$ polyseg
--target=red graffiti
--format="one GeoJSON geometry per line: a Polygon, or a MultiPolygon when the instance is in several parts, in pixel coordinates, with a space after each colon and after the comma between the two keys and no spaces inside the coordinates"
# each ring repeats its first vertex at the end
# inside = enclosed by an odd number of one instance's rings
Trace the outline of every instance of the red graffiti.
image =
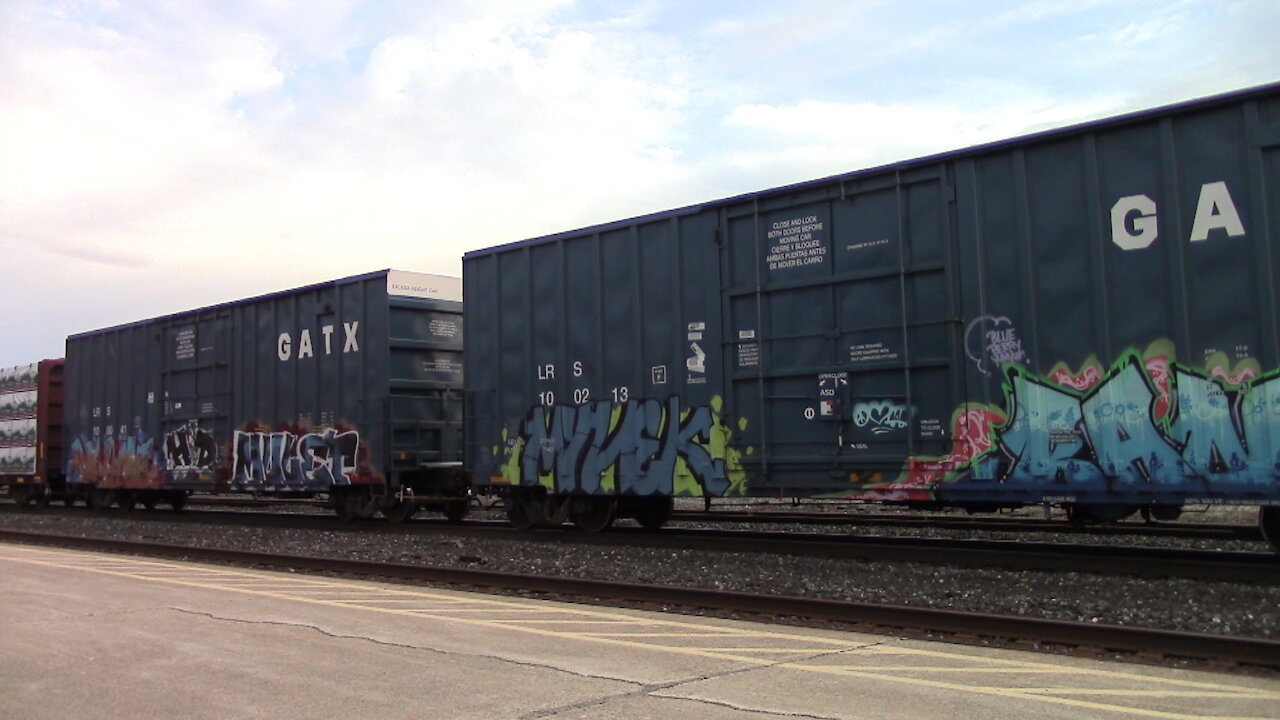
{"type": "Polygon", "coordinates": [[[906,471],[893,482],[865,490],[852,496],[853,499],[897,502],[922,501],[931,501],[933,489],[947,478],[976,458],[990,451],[992,447],[992,428],[1006,420],[999,412],[977,407],[957,414],[953,426],[953,447],[951,453],[942,458],[931,460],[908,459],[906,471]]]}
{"type": "Polygon", "coordinates": [[[1148,376],[1157,392],[1157,396],[1153,418],[1158,421],[1167,418],[1172,406],[1172,396],[1170,386],[1169,358],[1165,356],[1150,357],[1144,361],[1144,367],[1148,376]]]}

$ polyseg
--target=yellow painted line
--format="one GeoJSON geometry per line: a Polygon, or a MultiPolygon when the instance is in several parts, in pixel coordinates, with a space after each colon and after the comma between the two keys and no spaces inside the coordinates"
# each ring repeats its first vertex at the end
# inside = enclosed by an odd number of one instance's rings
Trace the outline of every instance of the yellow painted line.
{"type": "MultiPolygon", "coordinates": [[[[347,599],[342,602],[349,603],[367,603],[371,604],[388,603],[421,603],[422,598],[371,598],[369,599],[347,599]]],[[[446,612],[452,609],[451,608],[441,608],[440,612],[446,612]]]]}
{"type": "Polygon", "coordinates": [[[730,653],[734,652],[753,653],[798,654],[804,654],[827,653],[831,652],[831,648],[806,648],[802,647],[788,648],[750,647],[705,647],[704,645],[703,649],[709,652],[718,653],[730,653]]]}
{"type": "Polygon", "coordinates": [[[584,633],[574,633],[574,636],[608,638],[690,638],[694,637],[719,638],[724,637],[724,633],[712,632],[623,632],[619,633],[613,632],[586,632],[584,633]]]}
{"type": "Polygon", "coordinates": [[[353,594],[354,590],[345,588],[326,588],[304,587],[293,591],[307,596],[325,596],[332,595],[336,596],[353,594]]]}
{"type": "MultiPolygon", "coordinates": [[[[517,607],[512,607],[508,608],[425,608],[421,610],[424,612],[435,612],[447,614],[480,613],[521,613],[522,609],[517,607]]],[[[523,609],[525,613],[531,612],[527,609],[523,609]]]]}
{"type": "MultiPolygon", "coordinates": [[[[996,668],[990,667],[963,667],[923,666],[903,666],[879,665],[874,668],[878,671],[890,672],[926,672],[949,673],[980,673],[1003,674],[1048,674],[1046,670],[1039,668],[1029,668],[1007,667],[996,668]]],[[[1082,669],[1063,668],[1063,670],[1053,674],[1092,674],[1092,672],[1082,669]]],[[[828,665],[832,668],[857,667],[848,665],[828,665]]]]}
{"type": "Polygon", "coordinates": [[[497,622],[507,624],[560,624],[583,625],[641,625],[646,624],[642,621],[612,620],[586,620],[564,619],[521,619],[517,620],[505,620],[497,622]]]}
{"type": "Polygon", "coordinates": [[[1275,699],[1275,694],[1261,691],[1242,697],[1239,692],[1222,690],[1214,691],[1133,690],[1119,689],[1099,689],[1077,688],[1068,689],[1046,688],[1023,688],[1019,690],[1024,693],[1045,693],[1059,695],[1071,694],[1076,695],[1126,695],[1156,697],[1188,697],[1211,698],[1262,699],[1275,699]]]}
{"type": "MultiPolygon", "coordinates": [[[[1007,666],[1039,668],[1048,673],[1060,673],[1067,669],[1044,662],[1028,660],[1010,660],[993,657],[983,657],[957,652],[951,652],[914,648],[873,645],[858,650],[858,654],[887,655],[907,655],[924,658],[936,658],[946,660],[964,659],[973,662],[981,662],[1007,666]]],[[[1161,677],[1140,673],[1107,669],[1075,668],[1069,670],[1076,674],[1112,677],[1122,679],[1212,689],[1219,689],[1222,684],[1161,677]]],[[[881,665],[881,669],[892,670],[895,666],[881,665]]]]}
{"type": "MultiPolygon", "coordinates": [[[[949,682],[935,679],[895,676],[891,667],[873,671],[841,666],[810,665],[799,662],[782,663],[742,654],[710,652],[702,648],[655,645],[617,637],[565,632],[474,618],[449,618],[453,623],[508,630],[564,640],[579,640],[639,650],[662,651],[672,654],[718,660],[732,660],[743,664],[846,677],[853,677],[946,690],[959,693],[1011,698],[1146,717],[1180,720],[1209,717],[1225,720],[1263,720],[1251,717],[1193,715],[1082,700],[1052,695],[1052,688],[1031,689],[994,687],[949,682]]],[[[16,561],[42,566],[85,570],[126,578],[326,606],[421,618],[421,614],[405,609],[374,607],[288,594],[283,592],[231,587],[186,580],[154,578],[118,570],[97,569],[73,562],[26,558],[12,558],[16,561]]],[[[895,654],[934,657],[1036,668],[1052,673],[1063,669],[1052,664],[984,658],[958,653],[900,648],[895,654]]],[[[1188,687],[1209,687],[1222,690],[1222,683],[1206,683],[1148,676],[1144,674],[1099,670],[1092,673],[1076,673],[1106,678],[1138,680],[1188,687]]],[[[751,636],[843,645],[843,652],[857,653],[861,647],[837,640],[818,637],[752,632],[751,636]]],[[[686,627],[697,632],[705,632],[705,626],[687,622],[656,620],[651,624],[672,627],[686,627]]],[[[1243,689],[1235,697],[1242,699],[1270,698],[1270,693],[1261,694],[1243,689]]],[[[493,600],[476,604],[517,607],[516,602],[493,600]]],[[[403,591],[394,594],[432,596],[431,592],[403,591]]],[[[45,550],[43,556],[65,557],[69,554],[45,550]]],[[[370,588],[366,585],[335,582],[335,586],[370,588]]],[[[609,616],[601,611],[582,611],[584,615],[609,616]]],[[[30,555],[38,554],[38,550],[22,548],[30,555]]]]}

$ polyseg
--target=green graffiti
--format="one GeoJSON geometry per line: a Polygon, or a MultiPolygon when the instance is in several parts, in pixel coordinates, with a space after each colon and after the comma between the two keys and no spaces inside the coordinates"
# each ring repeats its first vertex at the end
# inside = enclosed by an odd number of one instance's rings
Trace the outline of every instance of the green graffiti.
{"type": "MultiPolygon", "coordinates": [[[[733,446],[734,431],[723,415],[724,399],[716,395],[707,407],[681,407],[678,396],[670,396],[664,401],[637,398],[621,402],[598,401],[578,406],[534,406],[515,432],[503,429],[503,445],[493,448],[502,460],[502,480],[513,485],[538,484],[555,493],[576,490],[593,494],[665,492],[678,496],[699,497],[704,495],[745,494],[747,477],[742,461],[744,450],[733,446]]],[[[738,431],[746,431],[747,418],[738,418],[738,431]]]]}

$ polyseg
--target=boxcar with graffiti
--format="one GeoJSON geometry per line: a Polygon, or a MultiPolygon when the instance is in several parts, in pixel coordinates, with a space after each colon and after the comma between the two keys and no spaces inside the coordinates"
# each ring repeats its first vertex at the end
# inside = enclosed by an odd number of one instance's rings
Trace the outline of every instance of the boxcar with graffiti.
{"type": "Polygon", "coordinates": [[[461,468],[462,315],[460,279],[387,270],[72,336],[67,341],[67,479],[70,488],[97,506],[168,503],[180,508],[191,492],[241,492],[281,496],[328,494],[343,517],[369,517],[379,512],[402,519],[424,504],[459,518],[465,512],[467,491],[461,468]]]}
{"type": "Polygon", "coordinates": [[[988,508],[1046,503],[1065,506],[1080,518],[1113,519],[1139,510],[1170,518],[1188,503],[1280,504],[1280,305],[1280,84],[469,253],[464,259],[467,336],[467,463],[477,483],[504,491],[512,521],[526,525],[572,518],[584,527],[604,527],[619,513],[660,525],[671,496],[780,495],[846,497],[885,502],[988,508]]]}
{"type": "Polygon", "coordinates": [[[46,504],[54,493],[60,493],[64,488],[62,465],[63,379],[64,362],[60,359],[50,359],[22,366],[0,369],[0,484],[20,507],[33,503],[46,504]]]}

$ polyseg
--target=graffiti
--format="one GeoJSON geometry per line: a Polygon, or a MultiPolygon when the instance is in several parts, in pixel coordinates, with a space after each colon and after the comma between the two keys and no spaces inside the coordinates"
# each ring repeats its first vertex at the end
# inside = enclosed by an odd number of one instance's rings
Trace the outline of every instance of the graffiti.
{"type": "Polygon", "coordinates": [[[1187,490],[1229,486],[1273,485],[1280,466],[1280,386],[1272,378],[1234,387],[1214,377],[1174,363],[1154,363],[1155,368],[1170,367],[1167,375],[1151,376],[1153,364],[1131,354],[1119,361],[1100,383],[1084,395],[1048,384],[1015,367],[1008,370],[1007,398],[1012,417],[996,431],[1000,451],[993,474],[1001,482],[1025,485],[1058,484],[1077,490],[1117,490],[1149,486],[1187,490]],[[1166,401],[1157,380],[1164,383],[1170,395],[1166,401]]]}
{"type": "Polygon", "coordinates": [[[1163,341],[1152,344],[1145,353],[1129,352],[1105,371],[1091,358],[1077,372],[1058,365],[1042,378],[1017,365],[1005,366],[1005,411],[963,409],[965,424],[977,430],[963,437],[958,423],[954,451],[946,458],[912,459],[894,482],[864,488],[864,494],[883,499],[932,499],[936,493],[990,488],[992,481],[1005,488],[1067,495],[1111,493],[1146,496],[1162,493],[1271,492],[1280,476],[1280,370],[1263,375],[1250,360],[1228,369],[1223,357],[1213,356],[1203,371],[1172,360],[1172,345],[1163,341]]]}
{"type": "Polygon", "coordinates": [[[217,447],[212,433],[201,429],[196,421],[189,421],[185,426],[165,434],[164,447],[165,467],[171,471],[207,470],[217,462],[217,447]]]}
{"type": "Polygon", "coordinates": [[[124,432],[79,437],[72,441],[69,454],[67,478],[70,484],[91,484],[107,489],[151,489],[163,487],[165,481],[163,453],[155,445],[154,439],[142,431],[124,432]]]}
{"type": "Polygon", "coordinates": [[[869,428],[873,434],[886,434],[907,428],[910,408],[906,405],[887,400],[879,401],[866,401],[855,404],[852,415],[853,421],[856,426],[862,428],[869,428]]]}
{"type": "Polygon", "coordinates": [[[933,500],[933,489],[979,458],[991,451],[994,445],[992,428],[1004,422],[1006,416],[997,408],[970,403],[954,411],[951,421],[953,444],[951,452],[943,457],[931,459],[909,459],[905,470],[897,480],[891,483],[877,482],[864,483],[870,488],[854,496],[859,499],[897,502],[933,500]]]}
{"type": "Polygon", "coordinates": [[[233,467],[231,484],[238,489],[322,490],[338,484],[351,484],[357,470],[357,458],[360,447],[359,433],[351,430],[341,431],[328,427],[321,432],[297,433],[287,431],[271,432],[235,431],[233,442],[233,467]]]}
{"type": "MultiPolygon", "coordinates": [[[[620,492],[642,494],[724,495],[741,488],[746,476],[741,467],[741,451],[729,447],[732,433],[721,420],[722,398],[714,397],[710,406],[682,408],[679,396],[672,395],[664,401],[654,399],[602,400],[575,406],[533,406],[506,451],[507,461],[502,469],[505,480],[513,484],[541,484],[557,492],[581,491],[588,493],[620,492]]],[[[740,419],[739,428],[745,430],[746,420],[740,419]]]]}
{"type": "Polygon", "coordinates": [[[1017,332],[1009,318],[996,316],[981,316],[971,321],[966,330],[966,353],[984,375],[989,375],[988,360],[996,367],[1010,363],[1021,363],[1027,358],[1017,332]]]}
{"type": "Polygon", "coordinates": [[[1058,363],[1043,378],[1018,365],[1005,365],[1004,409],[974,404],[962,405],[952,416],[954,443],[949,455],[910,459],[895,479],[850,477],[857,498],[900,501],[960,500],[988,490],[993,497],[1010,498],[1019,490],[1038,495],[1097,497],[1104,492],[1142,498],[1213,494],[1246,496],[1274,492],[1280,473],[1280,369],[1263,374],[1255,360],[1241,359],[1231,366],[1223,353],[1210,353],[1202,370],[1175,361],[1172,342],[1154,341],[1144,352],[1129,351],[1106,370],[1091,356],[1077,370],[1058,363]]]}

